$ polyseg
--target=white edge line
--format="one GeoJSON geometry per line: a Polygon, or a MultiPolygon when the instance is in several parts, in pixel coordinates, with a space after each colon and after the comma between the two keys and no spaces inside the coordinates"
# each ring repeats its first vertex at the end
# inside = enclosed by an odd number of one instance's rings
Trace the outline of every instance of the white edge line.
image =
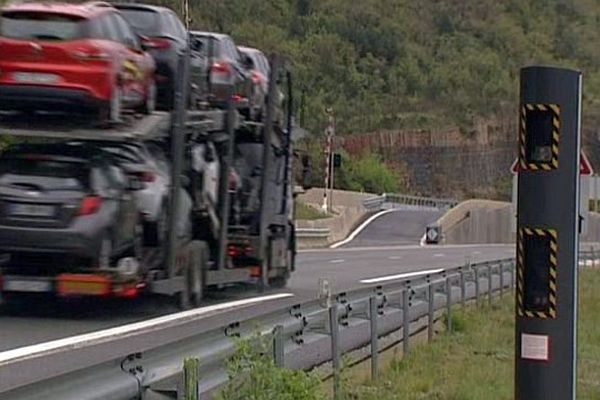
{"type": "MultiPolygon", "coordinates": [[[[447,245],[425,246],[427,250],[444,249],[461,249],[482,248],[486,249],[509,248],[514,249],[514,244],[504,243],[496,243],[494,244],[455,244],[447,245]]],[[[357,247],[335,249],[339,252],[359,252],[370,251],[393,250],[418,250],[422,248],[420,245],[389,245],[385,246],[357,247]]],[[[319,248],[315,249],[304,249],[296,251],[298,254],[321,253],[329,253],[333,249],[327,248],[319,248]]]]}
{"type": "Polygon", "coordinates": [[[281,293],[272,295],[256,297],[208,306],[192,310],[177,313],[144,321],[84,334],[32,345],[2,352],[0,352],[0,366],[5,363],[21,358],[31,358],[41,354],[59,350],[68,347],[73,348],[80,347],[91,342],[100,343],[122,336],[138,333],[162,326],[171,324],[175,322],[183,322],[195,319],[217,311],[222,311],[268,301],[293,297],[294,295],[290,293],[281,293]]]}
{"type": "Polygon", "coordinates": [[[431,269],[433,270],[428,270],[411,272],[407,273],[392,275],[385,276],[360,280],[359,282],[365,284],[375,283],[401,279],[406,278],[430,274],[436,274],[444,271],[444,269],[431,269]]]}
{"type": "Polygon", "coordinates": [[[339,242],[333,244],[328,247],[332,249],[335,249],[350,242],[371,223],[376,219],[386,214],[396,211],[401,211],[396,209],[392,209],[388,210],[384,210],[370,217],[365,221],[357,228],[345,239],[339,242]]]}

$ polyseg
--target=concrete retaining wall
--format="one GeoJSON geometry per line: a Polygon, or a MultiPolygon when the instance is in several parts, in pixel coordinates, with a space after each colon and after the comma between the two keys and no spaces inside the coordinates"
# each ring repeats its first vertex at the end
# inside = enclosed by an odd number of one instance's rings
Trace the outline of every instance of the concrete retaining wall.
{"type": "MultiPolygon", "coordinates": [[[[334,217],[315,220],[296,220],[296,228],[310,228],[315,229],[322,228],[326,228],[330,230],[330,235],[326,238],[314,238],[298,236],[297,245],[299,249],[313,248],[318,247],[325,247],[331,244],[345,239],[353,230],[356,226],[360,223],[370,214],[363,206],[363,201],[375,196],[374,194],[335,190],[333,196],[335,213],[334,217]]],[[[314,188],[299,196],[298,200],[302,202],[320,207],[323,201],[323,188],[314,188]]]]}
{"type": "MultiPolygon", "coordinates": [[[[470,200],[462,203],[444,215],[438,222],[441,227],[445,244],[474,244],[507,243],[511,244],[516,242],[516,235],[512,230],[511,221],[513,217],[511,203],[483,200],[470,200]]],[[[590,212],[589,217],[587,234],[581,237],[581,242],[600,242],[600,214],[590,212]]]]}

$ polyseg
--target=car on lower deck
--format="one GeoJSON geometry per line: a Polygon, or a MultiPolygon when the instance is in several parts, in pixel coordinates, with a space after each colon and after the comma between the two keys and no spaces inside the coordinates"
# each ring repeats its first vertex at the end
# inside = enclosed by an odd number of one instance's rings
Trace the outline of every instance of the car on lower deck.
{"type": "Polygon", "coordinates": [[[144,51],[138,39],[124,18],[116,9],[105,3],[76,4],[26,2],[5,6],[0,12],[0,111],[79,111],[96,113],[102,122],[119,122],[125,108],[149,114],[154,110],[156,99],[156,87],[154,79],[155,63],[151,56],[144,51]]]}
{"type": "Polygon", "coordinates": [[[74,146],[66,144],[39,144],[35,145],[18,145],[4,152],[0,158],[0,254],[9,261],[0,268],[2,275],[41,276],[109,268],[122,257],[141,258],[141,220],[131,191],[139,189],[139,182],[129,179],[108,154],[90,146],[74,146]]]}

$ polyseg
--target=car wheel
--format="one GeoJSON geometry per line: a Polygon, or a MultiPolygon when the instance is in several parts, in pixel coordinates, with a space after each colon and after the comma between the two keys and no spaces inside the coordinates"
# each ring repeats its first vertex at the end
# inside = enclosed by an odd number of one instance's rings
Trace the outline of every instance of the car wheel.
{"type": "Polygon", "coordinates": [[[152,114],[156,110],[156,106],[157,90],[156,84],[153,80],[147,89],[147,93],[145,101],[141,109],[142,113],[147,115],[152,114]]]}

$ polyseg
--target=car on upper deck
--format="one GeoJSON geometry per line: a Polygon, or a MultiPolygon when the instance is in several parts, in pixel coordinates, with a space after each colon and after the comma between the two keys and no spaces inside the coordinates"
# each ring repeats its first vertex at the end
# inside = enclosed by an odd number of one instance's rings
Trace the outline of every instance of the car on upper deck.
{"type": "Polygon", "coordinates": [[[102,122],[120,122],[124,108],[146,113],[152,113],[156,104],[155,63],[151,56],[145,52],[139,39],[121,13],[108,3],[98,2],[75,4],[47,2],[25,2],[4,6],[0,12],[0,111],[92,111],[97,113],[102,122]]]}
{"type": "Polygon", "coordinates": [[[188,50],[189,46],[188,33],[183,23],[173,11],[166,7],[135,3],[113,3],[113,6],[119,10],[140,37],[145,48],[153,57],[156,63],[156,78],[158,93],[157,104],[159,109],[166,110],[171,110],[174,105],[175,91],[176,87],[175,82],[177,77],[178,65],[181,54],[188,50]]]}

